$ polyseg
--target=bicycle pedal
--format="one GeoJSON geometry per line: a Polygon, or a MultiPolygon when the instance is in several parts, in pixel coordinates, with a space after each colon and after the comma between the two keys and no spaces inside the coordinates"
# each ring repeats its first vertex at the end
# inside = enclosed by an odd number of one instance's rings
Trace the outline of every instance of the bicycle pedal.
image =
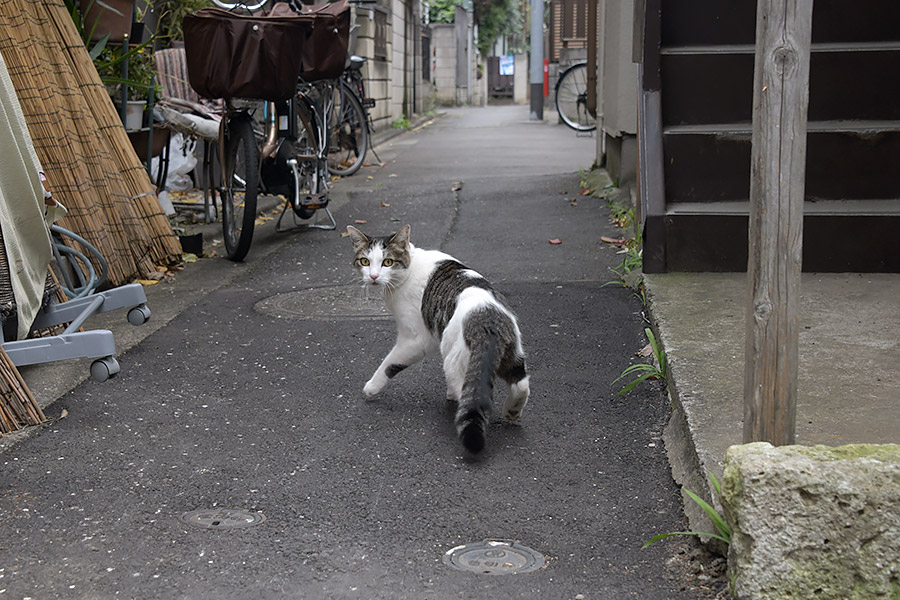
{"type": "Polygon", "coordinates": [[[311,196],[308,196],[301,201],[301,207],[305,209],[317,210],[326,207],[328,203],[327,197],[323,197],[319,196],[315,197],[311,196]]]}

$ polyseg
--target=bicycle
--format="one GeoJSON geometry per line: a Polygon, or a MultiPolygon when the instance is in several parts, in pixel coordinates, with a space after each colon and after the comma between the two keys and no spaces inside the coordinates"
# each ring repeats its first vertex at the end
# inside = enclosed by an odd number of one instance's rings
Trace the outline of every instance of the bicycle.
{"type": "Polygon", "coordinates": [[[369,149],[371,129],[369,123],[370,118],[355,87],[349,83],[344,74],[336,87],[334,109],[333,128],[330,137],[331,143],[328,155],[329,172],[341,176],[349,176],[355,174],[362,166],[369,149]]]}
{"type": "MultiPolygon", "coordinates": [[[[336,26],[320,27],[320,31],[335,32],[337,50],[346,54],[349,14],[346,0],[311,8],[292,3],[266,22],[251,13],[266,3],[250,4],[213,0],[221,9],[202,9],[185,17],[185,39],[191,85],[205,96],[225,98],[225,114],[220,124],[218,150],[219,178],[212,178],[210,193],[214,202],[221,204],[224,240],[227,258],[234,261],[242,261],[250,250],[257,213],[259,193],[283,196],[286,201],[275,230],[282,233],[299,227],[335,230],[336,223],[328,207],[329,177],[328,163],[330,126],[339,74],[334,67],[335,58],[328,55],[320,71],[305,64],[306,71],[301,71],[300,59],[304,38],[298,34],[306,19],[331,17],[336,26]],[[210,57],[207,48],[216,47],[215,36],[226,35],[244,35],[249,43],[224,45],[280,57],[278,61],[264,60],[257,63],[242,56],[210,57]],[[312,218],[320,209],[324,209],[326,222],[297,224],[312,218]],[[270,70],[263,73],[247,73],[244,62],[270,70]],[[290,208],[294,222],[290,228],[281,225],[290,208]],[[267,31],[274,32],[278,40],[266,40],[267,31]],[[285,77],[286,73],[301,73],[301,77],[285,77]],[[224,64],[209,67],[209,63],[217,60],[224,64]],[[237,14],[241,10],[252,15],[237,14]]],[[[339,58],[337,67],[342,69],[345,61],[339,58]]]]}
{"type": "MultiPolygon", "coordinates": [[[[331,173],[342,176],[349,176],[357,172],[363,164],[369,150],[376,153],[371,145],[371,139],[374,132],[374,126],[369,109],[375,107],[375,99],[367,97],[362,69],[367,61],[365,57],[351,54],[341,77],[339,89],[340,102],[335,105],[339,107],[335,121],[335,127],[331,135],[332,145],[329,155],[329,169],[331,173]]],[[[374,0],[353,0],[357,3],[370,3],[374,0]]],[[[351,48],[355,42],[353,29],[351,31],[351,48]]]]}
{"type": "Polygon", "coordinates": [[[588,72],[587,63],[576,63],[567,68],[560,76],[555,87],[557,112],[564,123],[571,128],[577,131],[592,131],[597,128],[595,114],[591,114],[587,105],[588,72]]]}

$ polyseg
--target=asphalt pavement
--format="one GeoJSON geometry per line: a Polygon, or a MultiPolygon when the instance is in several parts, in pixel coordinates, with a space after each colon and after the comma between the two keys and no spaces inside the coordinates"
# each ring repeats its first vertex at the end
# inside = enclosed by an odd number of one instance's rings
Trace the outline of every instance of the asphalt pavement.
{"type": "Polygon", "coordinates": [[[666,563],[686,543],[677,539],[640,549],[653,534],[686,528],[678,489],[672,480],[662,435],[670,409],[664,390],[650,383],[623,397],[615,380],[645,344],[646,309],[628,289],[608,284],[621,257],[599,238],[617,235],[604,200],[579,196],[581,174],[593,162],[596,141],[553,123],[528,121],[528,106],[452,109],[377,148],[383,166],[373,164],[335,185],[332,203],[339,230],[274,233],[274,220],[259,226],[247,261],[237,265],[217,256],[193,263],[171,280],[147,288],[152,321],[133,329],[123,315],[108,315],[87,324],[115,330],[122,373],[105,383],[86,381],[88,362],[78,361],[22,369],[52,421],[4,439],[0,459],[0,598],[138,598],[142,599],[381,598],[679,599],[704,597],[702,591],[666,575],[666,563]],[[350,242],[340,234],[349,223],[376,235],[410,224],[415,245],[442,249],[491,279],[519,315],[531,377],[532,397],[519,424],[493,419],[484,454],[468,458],[456,438],[438,359],[433,357],[395,377],[380,396],[367,400],[361,389],[393,342],[393,322],[355,280],[350,242]]]}

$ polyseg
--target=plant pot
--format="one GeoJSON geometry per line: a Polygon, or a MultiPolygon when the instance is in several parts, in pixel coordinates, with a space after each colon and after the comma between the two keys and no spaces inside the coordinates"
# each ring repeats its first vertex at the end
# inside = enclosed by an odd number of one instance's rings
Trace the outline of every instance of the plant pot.
{"type": "MultiPolygon", "coordinates": [[[[128,132],[128,136],[138,157],[141,162],[146,162],[147,158],[149,129],[144,129],[128,132]]],[[[151,151],[153,157],[160,156],[164,147],[169,143],[169,130],[158,124],[154,124],[153,131],[153,147],[151,151]]]]}
{"type": "Polygon", "coordinates": [[[146,109],[147,101],[143,100],[137,101],[132,100],[127,102],[126,111],[125,126],[126,130],[132,130],[141,129],[143,125],[143,117],[145,109],[146,109]]]}
{"type": "Polygon", "coordinates": [[[131,24],[133,20],[135,0],[80,0],[80,7],[82,12],[85,31],[92,32],[92,40],[98,40],[108,33],[110,34],[109,42],[122,42],[131,31],[131,24]]]}

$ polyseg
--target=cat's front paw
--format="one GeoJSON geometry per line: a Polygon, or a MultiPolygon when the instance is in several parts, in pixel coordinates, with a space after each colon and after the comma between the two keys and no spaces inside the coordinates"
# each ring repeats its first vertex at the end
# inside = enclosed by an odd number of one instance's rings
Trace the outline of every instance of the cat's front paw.
{"type": "Polygon", "coordinates": [[[518,420],[521,416],[521,409],[506,409],[503,414],[504,418],[509,419],[507,420],[513,421],[518,420]]]}
{"type": "Polygon", "coordinates": [[[366,395],[370,397],[378,394],[384,387],[384,383],[376,380],[373,376],[364,386],[363,390],[366,395]]]}

